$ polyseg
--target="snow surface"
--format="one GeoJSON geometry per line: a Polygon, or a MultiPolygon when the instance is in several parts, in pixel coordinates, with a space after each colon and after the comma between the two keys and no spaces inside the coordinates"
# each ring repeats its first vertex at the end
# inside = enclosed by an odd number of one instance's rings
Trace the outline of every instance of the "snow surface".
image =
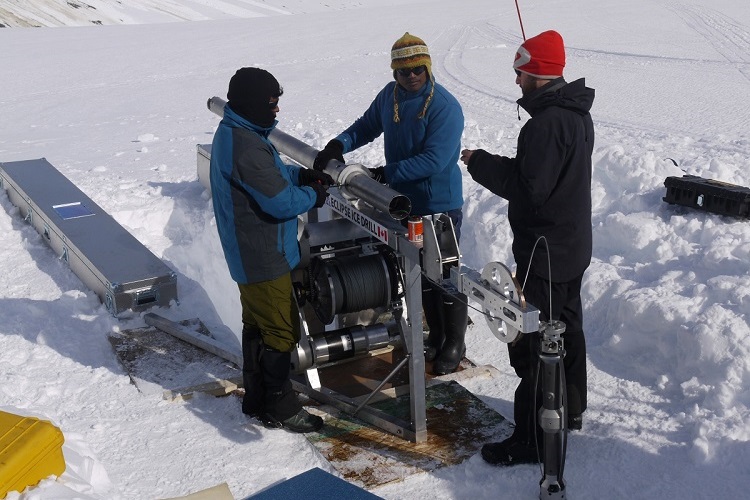
{"type": "MultiPolygon", "coordinates": [[[[598,92],[592,112],[597,132],[593,189],[594,257],[583,288],[588,348],[589,404],[582,431],[571,435],[565,472],[569,499],[744,498],[750,488],[750,222],[663,203],[665,177],[692,174],[750,187],[750,4],[744,0],[717,0],[707,3],[655,0],[520,1],[527,36],[552,28],[561,32],[567,44],[567,80],[583,77],[598,92]]],[[[296,1],[145,0],[130,2],[88,0],[106,26],[0,29],[0,162],[45,157],[178,274],[180,304],[156,311],[175,320],[199,317],[227,346],[239,347],[239,300],[220,251],[209,198],[196,177],[196,144],[209,143],[219,120],[204,104],[211,95],[225,96],[227,83],[237,67],[255,65],[271,70],[284,86],[279,128],[319,148],[356,118],[390,77],[389,46],[407,30],[424,38],[430,47],[436,79],[456,95],[467,117],[462,145],[512,155],[525,114],[518,120],[512,60],[521,35],[514,1],[296,1]]],[[[51,420],[64,431],[67,472],[9,499],[138,499],[180,496],[226,482],[236,498],[243,498],[315,466],[336,473],[303,436],[260,428],[241,414],[238,398],[198,397],[186,403],[169,403],[136,391],[107,341],[108,332],[145,326],[140,314],[116,320],[22,218],[4,194],[0,196],[0,382],[0,409],[51,420]]],[[[463,463],[373,489],[381,498],[537,498],[540,470],[530,465],[507,469],[488,466],[477,453],[463,463]]],[[[506,203],[465,177],[464,263],[479,270],[492,260],[512,265],[506,203]]],[[[469,381],[465,386],[498,412],[510,416],[516,379],[508,364],[506,346],[492,336],[478,312],[471,313],[474,324],[467,338],[469,359],[499,368],[501,381],[469,381]]],[[[64,15],[58,1],[0,1],[0,24],[10,24],[8,10],[38,25],[91,25],[91,14],[64,15]]],[[[382,140],[347,156],[370,167],[382,163],[382,140]]]]}

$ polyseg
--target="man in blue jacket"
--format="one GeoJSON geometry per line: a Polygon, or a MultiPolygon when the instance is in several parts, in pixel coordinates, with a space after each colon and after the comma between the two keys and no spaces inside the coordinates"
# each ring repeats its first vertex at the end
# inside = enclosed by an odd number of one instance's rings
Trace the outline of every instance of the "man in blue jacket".
{"type": "MultiPolygon", "coordinates": [[[[514,238],[512,247],[519,281],[523,284],[526,301],[539,308],[541,320],[562,320],[567,327],[563,336],[565,355],[563,362],[567,389],[566,413],[568,430],[580,429],[587,404],[586,357],[581,296],[582,278],[592,256],[591,195],[592,160],[594,130],[590,111],[594,98],[594,90],[585,86],[584,78],[568,83],[563,78],[565,55],[562,37],[556,31],[547,31],[525,41],[519,48],[513,66],[523,95],[517,102],[532,116],[520,130],[515,158],[493,155],[483,150],[464,150],[461,157],[473,179],[494,193],[508,200],[508,216],[514,238]]],[[[514,409],[515,428],[512,436],[503,442],[486,444],[482,449],[482,456],[489,464],[504,465],[537,462],[537,440],[544,434],[536,422],[540,399],[534,383],[538,358],[538,334],[527,334],[508,345],[510,362],[521,380],[515,392],[514,409]]]]}
{"type": "Polygon", "coordinates": [[[323,424],[322,419],[304,410],[292,388],[290,379],[291,353],[300,339],[300,321],[291,281],[291,271],[300,261],[297,233],[297,216],[324,204],[328,194],[326,186],[333,184],[333,179],[327,174],[283,163],[276,149],[268,139],[275,126],[280,96],[284,93],[277,80],[267,71],[257,68],[240,68],[230,80],[224,114],[213,139],[210,167],[210,181],[217,228],[231,276],[238,283],[242,308],[243,333],[242,338],[245,395],[242,405],[243,412],[258,419],[267,427],[280,427],[296,432],[317,431],[323,424]]]}
{"type": "MultiPolygon", "coordinates": [[[[458,163],[464,120],[460,104],[445,88],[435,82],[428,48],[423,40],[406,32],[391,48],[391,67],[394,79],[381,90],[364,114],[328,144],[316,157],[314,168],[322,170],[332,158],[344,162],[343,155],[371,142],[382,134],[384,138],[385,165],[371,169],[372,177],[411,199],[412,215],[421,216],[446,213],[452,220],[458,238],[462,220],[462,176],[458,163]]],[[[440,375],[456,371],[465,350],[464,338],[468,319],[466,297],[461,294],[452,297],[423,279],[423,309],[430,332],[425,345],[426,361],[433,361],[433,373],[440,375]]]]}

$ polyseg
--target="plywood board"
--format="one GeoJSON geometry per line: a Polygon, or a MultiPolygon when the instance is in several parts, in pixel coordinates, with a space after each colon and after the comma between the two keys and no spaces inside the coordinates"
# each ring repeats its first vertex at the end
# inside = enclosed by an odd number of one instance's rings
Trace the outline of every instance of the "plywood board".
{"type": "MultiPolygon", "coordinates": [[[[241,379],[241,370],[233,363],[183,341],[154,327],[141,328],[109,333],[109,339],[120,361],[138,390],[146,394],[163,394],[166,390],[177,394],[186,388],[218,381],[241,379]]],[[[185,328],[190,328],[203,335],[210,336],[208,329],[197,318],[180,322],[185,328]]]]}
{"type": "MultiPolygon", "coordinates": [[[[325,416],[326,424],[320,432],[306,434],[307,438],[345,479],[366,489],[401,480],[413,474],[435,470],[440,467],[458,464],[478,452],[483,443],[505,439],[512,433],[511,425],[504,417],[488,407],[479,399],[454,380],[429,386],[426,393],[428,439],[421,443],[413,443],[371,426],[349,415],[336,411],[325,405],[310,410],[325,416]]],[[[388,413],[408,420],[409,412],[408,395],[378,402],[371,406],[388,413]]]]}

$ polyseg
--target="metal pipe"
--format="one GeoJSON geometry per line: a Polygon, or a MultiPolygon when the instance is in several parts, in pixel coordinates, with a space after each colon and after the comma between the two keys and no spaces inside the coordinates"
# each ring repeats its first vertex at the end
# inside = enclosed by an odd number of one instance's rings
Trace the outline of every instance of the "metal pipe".
{"type": "MultiPolygon", "coordinates": [[[[332,176],[337,183],[341,185],[341,190],[344,195],[361,199],[380,211],[389,214],[394,220],[400,220],[408,216],[411,210],[411,202],[407,197],[371,178],[366,168],[358,164],[346,165],[336,160],[331,160],[324,171],[332,176]]],[[[276,128],[270,133],[269,138],[276,148],[281,152],[307,168],[312,168],[315,158],[320,151],[276,128]]],[[[226,101],[215,96],[207,100],[207,109],[223,118],[226,101]]]]}
{"type": "Polygon", "coordinates": [[[320,367],[327,363],[339,361],[361,355],[396,344],[401,340],[396,337],[392,337],[386,325],[381,323],[370,325],[357,325],[327,332],[315,337],[309,337],[307,342],[303,340],[298,344],[296,352],[292,356],[292,363],[295,372],[300,372],[313,367],[320,367]]]}

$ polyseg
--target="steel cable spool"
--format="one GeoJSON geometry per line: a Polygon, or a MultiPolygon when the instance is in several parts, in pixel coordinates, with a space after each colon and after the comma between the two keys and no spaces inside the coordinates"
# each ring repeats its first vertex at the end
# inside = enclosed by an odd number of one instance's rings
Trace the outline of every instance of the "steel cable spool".
{"type": "Polygon", "coordinates": [[[393,280],[390,269],[382,255],[378,254],[364,256],[354,255],[322,260],[315,268],[313,275],[314,294],[313,307],[319,319],[325,324],[330,324],[336,314],[355,312],[388,305],[391,299],[392,284],[393,280]]]}

